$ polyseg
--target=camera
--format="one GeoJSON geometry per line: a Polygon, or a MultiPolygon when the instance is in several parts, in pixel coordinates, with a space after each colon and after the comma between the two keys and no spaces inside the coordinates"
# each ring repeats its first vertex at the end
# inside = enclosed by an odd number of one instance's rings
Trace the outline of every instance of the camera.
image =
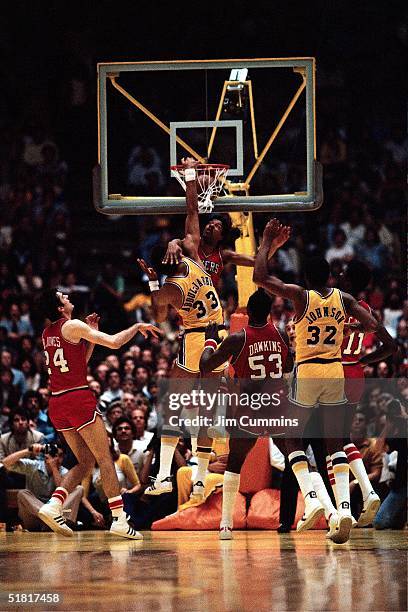
{"type": "Polygon", "coordinates": [[[43,445],[41,449],[44,454],[47,454],[53,457],[57,456],[58,452],[58,448],[57,444],[53,443],[48,443],[44,445],[43,445]]]}

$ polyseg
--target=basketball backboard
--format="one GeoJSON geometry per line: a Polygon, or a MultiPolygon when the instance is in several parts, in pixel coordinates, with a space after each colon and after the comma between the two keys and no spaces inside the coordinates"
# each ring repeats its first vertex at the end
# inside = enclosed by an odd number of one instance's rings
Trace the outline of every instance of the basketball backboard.
{"type": "Polygon", "coordinates": [[[214,210],[224,212],[253,211],[304,211],[317,209],[323,203],[321,168],[316,159],[315,116],[315,58],[287,58],[282,59],[247,59],[191,61],[102,63],[98,65],[98,164],[94,171],[94,204],[98,211],[107,214],[170,214],[186,212],[184,194],[171,174],[170,166],[179,163],[182,157],[191,156],[202,162],[223,163],[230,165],[226,194],[216,199],[214,210]]]}

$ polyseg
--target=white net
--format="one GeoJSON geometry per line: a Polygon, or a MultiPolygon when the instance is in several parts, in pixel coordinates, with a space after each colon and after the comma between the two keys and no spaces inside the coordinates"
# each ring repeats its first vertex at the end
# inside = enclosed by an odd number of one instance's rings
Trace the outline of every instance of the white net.
{"type": "MultiPolygon", "coordinates": [[[[195,167],[196,171],[196,175],[198,200],[198,212],[203,214],[212,212],[214,208],[214,204],[213,200],[221,194],[225,195],[225,181],[229,167],[226,165],[218,165],[200,164],[195,167]]],[[[172,174],[178,181],[185,191],[186,185],[184,178],[184,167],[180,166],[172,166],[171,169],[172,174]]]]}

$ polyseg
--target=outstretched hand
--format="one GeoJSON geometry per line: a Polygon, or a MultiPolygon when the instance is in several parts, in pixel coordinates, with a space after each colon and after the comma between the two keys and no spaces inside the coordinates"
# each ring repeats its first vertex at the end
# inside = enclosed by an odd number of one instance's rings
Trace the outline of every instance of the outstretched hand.
{"type": "Polygon", "coordinates": [[[191,157],[181,158],[182,167],[183,165],[184,169],[191,168],[195,168],[199,163],[199,161],[191,157]]]}
{"type": "Polygon", "coordinates": [[[175,265],[181,262],[183,254],[182,248],[181,247],[177,240],[173,240],[168,243],[166,253],[162,261],[163,264],[175,265]]]}
{"type": "Polygon", "coordinates": [[[156,338],[160,338],[163,334],[162,330],[151,324],[147,324],[142,323],[138,324],[138,330],[136,331],[140,332],[146,339],[148,337],[149,333],[156,338]]]}
{"type": "Polygon", "coordinates": [[[265,227],[263,234],[263,241],[274,245],[275,248],[278,248],[284,244],[290,238],[291,230],[290,226],[283,226],[275,217],[269,221],[265,227]]]}
{"type": "Polygon", "coordinates": [[[140,267],[144,273],[148,276],[149,280],[149,281],[158,280],[158,277],[156,272],[153,267],[149,267],[145,260],[140,258],[141,259],[137,259],[137,262],[140,267]]]}

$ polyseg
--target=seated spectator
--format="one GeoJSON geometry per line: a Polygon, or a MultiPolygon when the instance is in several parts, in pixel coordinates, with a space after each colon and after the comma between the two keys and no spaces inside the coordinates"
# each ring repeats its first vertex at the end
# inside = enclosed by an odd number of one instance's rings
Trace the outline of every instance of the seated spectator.
{"type": "Polygon", "coordinates": [[[107,374],[110,368],[109,367],[105,362],[101,362],[96,368],[94,372],[95,379],[100,383],[101,387],[101,388],[105,389],[107,382],[107,374]]]}
{"type": "Polygon", "coordinates": [[[104,418],[105,427],[109,433],[112,433],[112,428],[115,421],[124,415],[122,405],[120,401],[115,400],[109,404],[107,408],[105,413],[104,418]]]}
{"type": "Polygon", "coordinates": [[[112,427],[112,435],[116,442],[120,453],[128,455],[138,475],[140,474],[145,458],[144,454],[139,445],[135,439],[136,435],[136,429],[132,421],[126,417],[121,417],[116,420],[112,427]]]}
{"type": "Polygon", "coordinates": [[[89,387],[96,399],[98,401],[102,393],[102,390],[101,385],[99,381],[94,379],[95,380],[90,381],[89,383],[89,387]]]}
{"type": "Polygon", "coordinates": [[[25,386],[28,391],[37,391],[40,385],[41,380],[41,376],[37,369],[34,361],[31,356],[27,355],[21,359],[18,365],[24,376],[25,380],[25,386]]]}
{"type": "Polygon", "coordinates": [[[29,427],[29,416],[26,411],[21,408],[16,408],[9,414],[9,422],[10,432],[0,436],[0,462],[5,457],[18,451],[25,449],[34,444],[43,444],[45,440],[44,436],[41,432],[34,430],[29,427]]]}
{"type": "Polygon", "coordinates": [[[0,409],[2,417],[2,429],[11,411],[11,410],[17,408],[19,401],[20,395],[13,383],[14,377],[11,368],[1,366],[0,371],[0,378],[1,382],[0,389],[0,409]]]}
{"type": "Polygon", "coordinates": [[[333,239],[333,243],[330,248],[326,252],[325,257],[330,265],[334,260],[339,260],[343,262],[348,262],[353,258],[354,254],[354,250],[352,246],[347,242],[347,238],[345,233],[342,229],[338,229],[334,232],[333,239]]]}
{"type": "Polygon", "coordinates": [[[122,360],[121,365],[121,373],[123,377],[128,376],[133,376],[135,368],[135,361],[133,357],[129,356],[122,360]]]}
{"type": "MultiPolygon", "coordinates": [[[[350,438],[360,452],[369,479],[375,491],[380,479],[382,468],[382,453],[378,451],[375,438],[367,438],[367,420],[364,413],[357,411],[355,414],[352,422],[350,438]]],[[[357,480],[351,480],[350,485],[351,511],[353,516],[359,516],[363,507],[363,501],[360,488],[357,480]]]]}
{"type": "Polygon", "coordinates": [[[43,399],[40,393],[35,391],[27,391],[22,398],[22,406],[35,424],[35,429],[44,435],[45,443],[57,442],[57,433],[48,417],[48,413],[43,410],[43,399]]]}
{"type": "Polygon", "coordinates": [[[10,339],[16,342],[19,340],[22,335],[26,334],[30,335],[34,335],[34,331],[32,325],[25,320],[21,319],[21,313],[19,305],[15,302],[12,302],[9,307],[8,314],[7,318],[2,319],[1,324],[3,326],[8,330],[8,334],[10,339]]]}
{"type": "MultiPolygon", "coordinates": [[[[113,436],[109,434],[109,445],[120,487],[120,492],[124,500],[126,512],[130,514],[134,504],[134,500],[133,496],[141,492],[141,485],[133,464],[128,455],[122,453],[115,447],[113,436]]],[[[98,508],[104,519],[104,523],[108,522],[110,518],[110,513],[107,498],[103,489],[100,473],[100,469],[97,465],[91,474],[83,480],[82,484],[84,492],[84,496],[89,502],[84,504],[87,509],[93,516],[95,512],[99,515],[98,508]],[[94,488],[96,495],[89,497],[91,481],[94,488]]]]}
{"type": "Polygon", "coordinates": [[[123,396],[123,392],[121,388],[121,382],[119,369],[112,368],[108,370],[106,378],[107,386],[106,390],[102,394],[99,399],[99,407],[103,413],[106,411],[107,407],[112,401],[117,400],[122,400],[123,396]]]}
{"type": "Polygon", "coordinates": [[[137,406],[136,402],[136,398],[134,394],[129,392],[124,392],[122,400],[122,405],[126,416],[130,417],[132,410],[137,406]]]}
{"type": "Polygon", "coordinates": [[[148,385],[150,374],[149,369],[145,366],[137,366],[135,374],[135,390],[142,392],[147,397],[149,397],[148,390],[148,385]]]}
{"type": "Polygon", "coordinates": [[[118,356],[115,354],[110,354],[105,358],[105,362],[111,370],[112,369],[120,370],[120,362],[118,356]]]}
{"type": "Polygon", "coordinates": [[[135,384],[134,380],[132,376],[126,375],[123,379],[122,381],[121,388],[124,394],[132,394],[133,396],[135,389],[135,384]]]}
{"type": "Polygon", "coordinates": [[[150,431],[146,431],[147,420],[146,419],[146,411],[139,407],[132,410],[131,415],[131,419],[134,425],[136,432],[134,443],[136,443],[136,447],[141,451],[145,451],[152,438],[154,434],[150,431]]]}
{"type": "Polygon", "coordinates": [[[374,527],[377,529],[403,529],[407,521],[407,443],[406,439],[407,423],[407,414],[396,399],[388,404],[388,412],[386,425],[377,441],[377,451],[380,453],[384,450],[386,442],[390,451],[397,451],[397,461],[395,467],[395,476],[390,483],[390,491],[384,500],[374,520],[374,527]]]}
{"type": "Polygon", "coordinates": [[[179,444],[177,448],[184,456],[187,461],[187,466],[178,468],[177,475],[178,509],[180,510],[203,501],[215,490],[215,488],[223,483],[223,475],[226,469],[229,451],[229,447],[228,440],[220,438],[213,441],[212,447],[212,451],[204,484],[205,486],[204,499],[196,497],[192,493],[193,483],[194,477],[197,471],[197,459],[191,455],[191,451],[187,453],[185,448],[179,444]]]}
{"type": "Polygon", "coordinates": [[[13,379],[12,383],[18,391],[21,396],[27,391],[25,378],[23,372],[19,369],[14,366],[14,361],[12,352],[8,350],[3,350],[1,353],[1,367],[7,368],[11,368],[13,375],[13,379]]]}
{"type": "MultiPolygon", "coordinates": [[[[3,458],[2,462],[5,469],[24,475],[26,480],[26,488],[19,491],[17,496],[18,508],[18,513],[24,528],[30,531],[42,531],[48,529],[38,517],[38,511],[50,498],[55,489],[60,485],[62,478],[68,470],[62,466],[64,454],[62,449],[55,447],[55,453],[42,455],[45,446],[36,443],[29,447],[13,453],[3,458]]],[[[69,512],[68,520],[75,524],[83,492],[82,486],[78,486],[67,498],[63,505],[63,511],[69,512]]]]}

